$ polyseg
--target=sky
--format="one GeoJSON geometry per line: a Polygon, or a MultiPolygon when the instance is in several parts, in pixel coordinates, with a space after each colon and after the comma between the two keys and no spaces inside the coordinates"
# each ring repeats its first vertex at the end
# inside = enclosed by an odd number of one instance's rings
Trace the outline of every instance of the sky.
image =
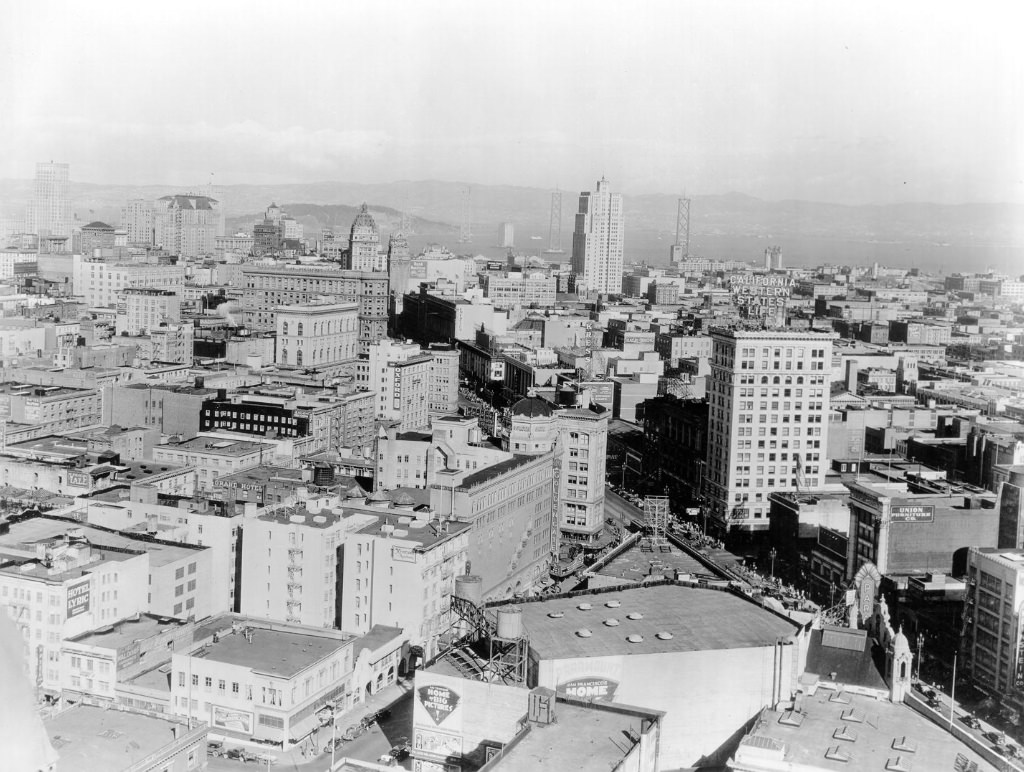
{"type": "Polygon", "coordinates": [[[33,2],[8,5],[0,32],[0,178],[31,179],[36,160],[68,161],[73,181],[131,185],[260,184],[325,181],[380,182],[435,179],[473,183],[588,189],[603,175],[624,193],[742,193],[764,198],[883,204],[906,201],[1024,203],[1024,48],[1015,37],[1021,25],[1010,2],[750,2],[735,0],[504,2],[262,2],[33,2]]]}

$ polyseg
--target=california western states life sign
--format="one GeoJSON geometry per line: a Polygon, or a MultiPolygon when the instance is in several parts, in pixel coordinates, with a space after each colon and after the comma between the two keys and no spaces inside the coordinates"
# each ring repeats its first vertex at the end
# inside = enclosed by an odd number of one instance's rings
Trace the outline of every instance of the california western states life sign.
{"type": "Polygon", "coordinates": [[[730,287],[735,303],[750,316],[765,316],[781,312],[786,306],[796,282],[791,277],[780,275],[746,274],[735,274],[730,279],[730,287]]]}
{"type": "Polygon", "coordinates": [[[930,505],[923,505],[919,506],[909,505],[897,505],[891,507],[890,514],[890,522],[932,522],[934,519],[934,506],[930,505]]]}

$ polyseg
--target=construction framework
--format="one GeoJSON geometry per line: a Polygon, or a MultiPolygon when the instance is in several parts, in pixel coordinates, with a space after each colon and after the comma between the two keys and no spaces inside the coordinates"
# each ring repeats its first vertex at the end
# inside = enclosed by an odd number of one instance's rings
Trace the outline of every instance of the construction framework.
{"type": "Polygon", "coordinates": [[[680,259],[684,259],[689,256],[690,236],[690,211],[691,199],[683,197],[678,199],[677,206],[677,210],[675,240],[675,245],[680,248],[680,259]]]}
{"type": "Polygon", "coordinates": [[[669,496],[647,496],[644,501],[645,527],[655,544],[665,541],[669,523],[670,513],[669,496]]]}

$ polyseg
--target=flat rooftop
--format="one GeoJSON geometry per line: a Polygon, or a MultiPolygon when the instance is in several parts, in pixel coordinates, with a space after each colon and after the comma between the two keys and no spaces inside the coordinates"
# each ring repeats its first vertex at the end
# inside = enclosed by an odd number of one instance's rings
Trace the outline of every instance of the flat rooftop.
{"type": "Polygon", "coordinates": [[[62,396],[80,396],[88,392],[94,392],[96,389],[87,389],[63,386],[48,386],[22,383],[13,381],[0,382],[0,394],[19,396],[45,398],[54,398],[62,396]]]}
{"type": "Polygon", "coordinates": [[[265,443],[247,440],[212,437],[195,437],[182,442],[155,446],[153,451],[174,451],[204,453],[210,455],[239,456],[257,452],[261,449],[272,450],[275,446],[271,443],[265,443]]]}
{"type": "Polygon", "coordinates": [[[209,643],[204,659],[248,668],[259,673],[289,678],[294,676],[349,644],[345,639],[255,627],[251,644],[241,632],[220,634],[218,643],[209,643]]]}
{"type": "Polygon", "coordinates": [[[216,481],[217,487],[236,487],[249,484],[264,485],[273,480],[299,483],[302,482],[303,469],[274,466],[262,466],[222,475],[216,481]]]}
{"type": "Polygon", "coordinates": [[[176,726],[182,734],[187,730],[184,723],[141,714],[104,709],[95,706],[80,705],[62,712],[43,722],[51,741],[60,756],[58,767],[79,772],[105,772],[130,768],[137,761],[174,742],[172,728],[176,726]]]}
{"type": "Polygon", "coordinates": [[[845,691],[842,703],[830,701],[834,691],[819,688],[813,696],[805,695],[802,703],[803,719],[797,726],[786,723],[782,712],[766,709],[741,745],[737,755],[741,754],[745,745],[755,747],[758,758],[765,759],[761,754],[774,754],[787,767],[823,770],[848,770],[885,772],[889,761],[902,757],[902,769],[925,770],[951,770],[963,768],[956,763],[959,755],[976,764],[979,772],[996,769],[947,732],[905,705],[845,691]],[[826,751],[837,746],[850,757],[848,762],[826,758],[826,751]],[[848,739],[838,739],[835,734],[844,730],[848,739]],[[844,719],[852,711],[854,720],[844,719]]]}
{"type": "Polygon", "coordinates": [[[619,706],[603,705],[583,706],[558,700],[555,705],[555,723],[544,725],[531,723],[529,732],[505,752],[498,767],[503,772],[534,772],[538,770],[573,770],[577,772],[605,772],[616,767],[634,746],[626,735],[640,732],[643,719],[652,713],[632,712],[619,706]]]}
{"type": "Polygon", "coordinates": [[[554,659],[636,654],[653,654],[767,646],[798,631],[797,624],[731,592],[666,583],[639,587],[631,587],[507,604],[521,608],[523,624],[530,639],[531,647],[541,659],[554,659]],[[636,634],[643,639],[635,643],[626,639],[636,634]]]}
{"type": "MultiPolygon", "coordinates": [[[[195,556],[208,547],[197,547],[188,545],[161,543],[148,540],[130,538],[112,530],[77,522],[43,516],[31,518],[11,524],[8,532],[0,535],[0,553],[4,547],[34,550],[36,542],[51,540],[72,530],[82,530],[94,548],[103,551],[103,547],[116,547],[122,549],[149,553],[150,567],[161,566],[195,556]]],[[[113,560],[115,555],[124,554],[123,553],[104,553],[113,560]]]]}
{"type": "Polygon", "coordinates": [[[102,627],[68,639],[69,642],[112,649],[116,649],[131,643],[136,640],[150,637],[163,632],[173,627],[179,627],[185,624],[182,620],[173,619],[146,614],[140,614],[138,619],[129,618],[121,620],[108,627],[102,627]]]}
{"type": "Polygon", "coordinates": [[[388,525],[395,526],[390,538],[397,540],[416,542],[421,548],[428,548],[457,534],[472,527],[470,523],[451,521],[440,527],[437,520],[402,523],[398,520],[404,514],[399,511],[375,511],[371,506],[354,510],[360,515],[374,516],[375,520],[360,528],[357,532],[366,535],[382,533],[383,526],[388,525]]]}

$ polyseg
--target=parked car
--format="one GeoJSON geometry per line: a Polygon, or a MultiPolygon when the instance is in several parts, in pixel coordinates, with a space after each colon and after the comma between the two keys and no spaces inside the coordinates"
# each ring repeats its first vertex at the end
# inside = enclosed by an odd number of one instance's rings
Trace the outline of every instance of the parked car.
{"type": "Polygon", "coordinates": [[[367,727],[382,720],[390,717],[391,713],[390,709],[384,708],[371,713],[364,717],[362,720],[363,725],[367,727]]]}
{"type": "Polygon", "coordinates": [[[258,760],[257,754],[254,753],[244,748],[230,748],[225,754],[228,759],[239,760],[245,763],[258,760]]]}
{"type": "Polygon", "coordinates": [[[327,742],[323,749],[323,753],[327,754],[331,753],[332,749],[336,749],[342,746],[345,742],[344,738],[340,737],[335,737],[327,742]]]}
{"type": "Polygon", "coordinates": [[[391,757],[398,761],[402,761],[409,757],[410,753],[409,747],[407,743],[402,743],[393,747],[390,752],[391,757]]]}
{"type": "Polygon", "coordinates": [[[208,741],[207,746],[207,752],[208,756],[219,757],[225,755],[225,749],[223,741],[208,741]]]}

